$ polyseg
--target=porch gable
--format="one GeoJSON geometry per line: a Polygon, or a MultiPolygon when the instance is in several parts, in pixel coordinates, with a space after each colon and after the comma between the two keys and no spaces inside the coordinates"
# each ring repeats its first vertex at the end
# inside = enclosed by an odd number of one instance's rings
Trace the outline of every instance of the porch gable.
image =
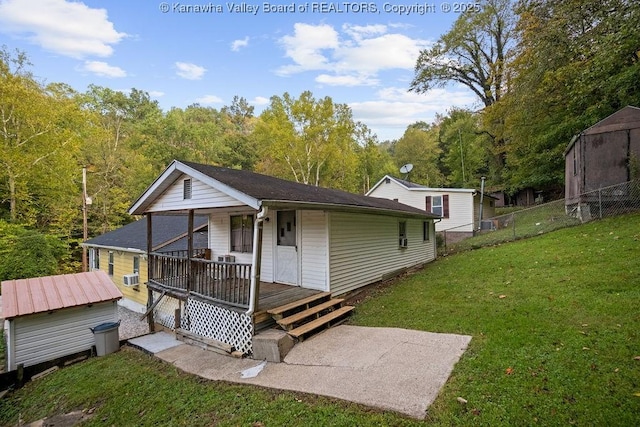
{"type": "Polygon", "coordinates": [[[255,198],[244,193],[220,181],[175,160],[165,170],[145,191],[135,202],[128,212],[133,215],[142,215],[148,212],[159,212],[175,210],[186,210],[195,208],[230,207],[246,205],[258,210],[261,203],[255,198]],[[191,178],[191,198],[185,200],[184,193],[184,180],[191,178]]]}

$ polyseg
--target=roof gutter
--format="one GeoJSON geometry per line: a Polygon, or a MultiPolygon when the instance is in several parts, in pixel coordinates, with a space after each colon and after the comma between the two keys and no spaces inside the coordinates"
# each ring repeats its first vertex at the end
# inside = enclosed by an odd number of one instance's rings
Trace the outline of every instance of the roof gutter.
{"type": "Polygon", "coordinates": [[[315,210],[328,209],[339,211],[357,213],[375,213],[384,214],[390,216],[410,216],[425,219],[434,219],[439,217],[425,211],[421,212],[414,212],[385,208],[370,207],[364,206],[327,203],[309,202],[274,200],[262,200],[263,206],[268,206],[275,209],[280,208],[285,208],[290,209],[294,208],[315,210]]]}

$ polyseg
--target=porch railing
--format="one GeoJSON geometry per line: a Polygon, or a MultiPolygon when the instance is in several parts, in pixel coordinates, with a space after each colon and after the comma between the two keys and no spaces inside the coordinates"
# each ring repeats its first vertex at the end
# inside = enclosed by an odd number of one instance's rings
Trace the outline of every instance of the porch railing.
{"type": "Polygon", "coordinates": [[[251,265],[232,262],[226,262],[212,261],[200,258],[193,258],[189,259],[183,256],[179,256],[162,253],[151,253],[149,257],[150,267],[148,279],[163,287],[189,294],[193,294],[206,300],[242,308],[249,308],[251,265]]]}

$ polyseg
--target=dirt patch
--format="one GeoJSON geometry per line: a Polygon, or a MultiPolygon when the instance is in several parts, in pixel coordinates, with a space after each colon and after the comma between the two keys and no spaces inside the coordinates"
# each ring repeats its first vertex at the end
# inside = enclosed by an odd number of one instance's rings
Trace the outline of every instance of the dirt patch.
{"type": "Polygon", "coordinates": [[[42,419],[25,425],[25,427],[72,427],[83,421],[90,419],[93,415],[95,408],[86,410],[76,411],[66,414],[58,415],[42,419]]]}

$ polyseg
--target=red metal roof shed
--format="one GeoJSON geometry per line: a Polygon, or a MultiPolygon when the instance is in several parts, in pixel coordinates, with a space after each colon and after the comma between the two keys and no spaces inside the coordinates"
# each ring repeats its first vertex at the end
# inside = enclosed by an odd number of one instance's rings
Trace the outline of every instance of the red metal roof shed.
{"type": "Polygon", "coordinates": [[[2,289],[2,309],[3,317],[7,319],[36,313],[49,312],[65,308],[93,304],[101,302],[117,300],[122,298],[122,294],[104,271],[91,272],[2,281],[1,285],[2,289]]]}

